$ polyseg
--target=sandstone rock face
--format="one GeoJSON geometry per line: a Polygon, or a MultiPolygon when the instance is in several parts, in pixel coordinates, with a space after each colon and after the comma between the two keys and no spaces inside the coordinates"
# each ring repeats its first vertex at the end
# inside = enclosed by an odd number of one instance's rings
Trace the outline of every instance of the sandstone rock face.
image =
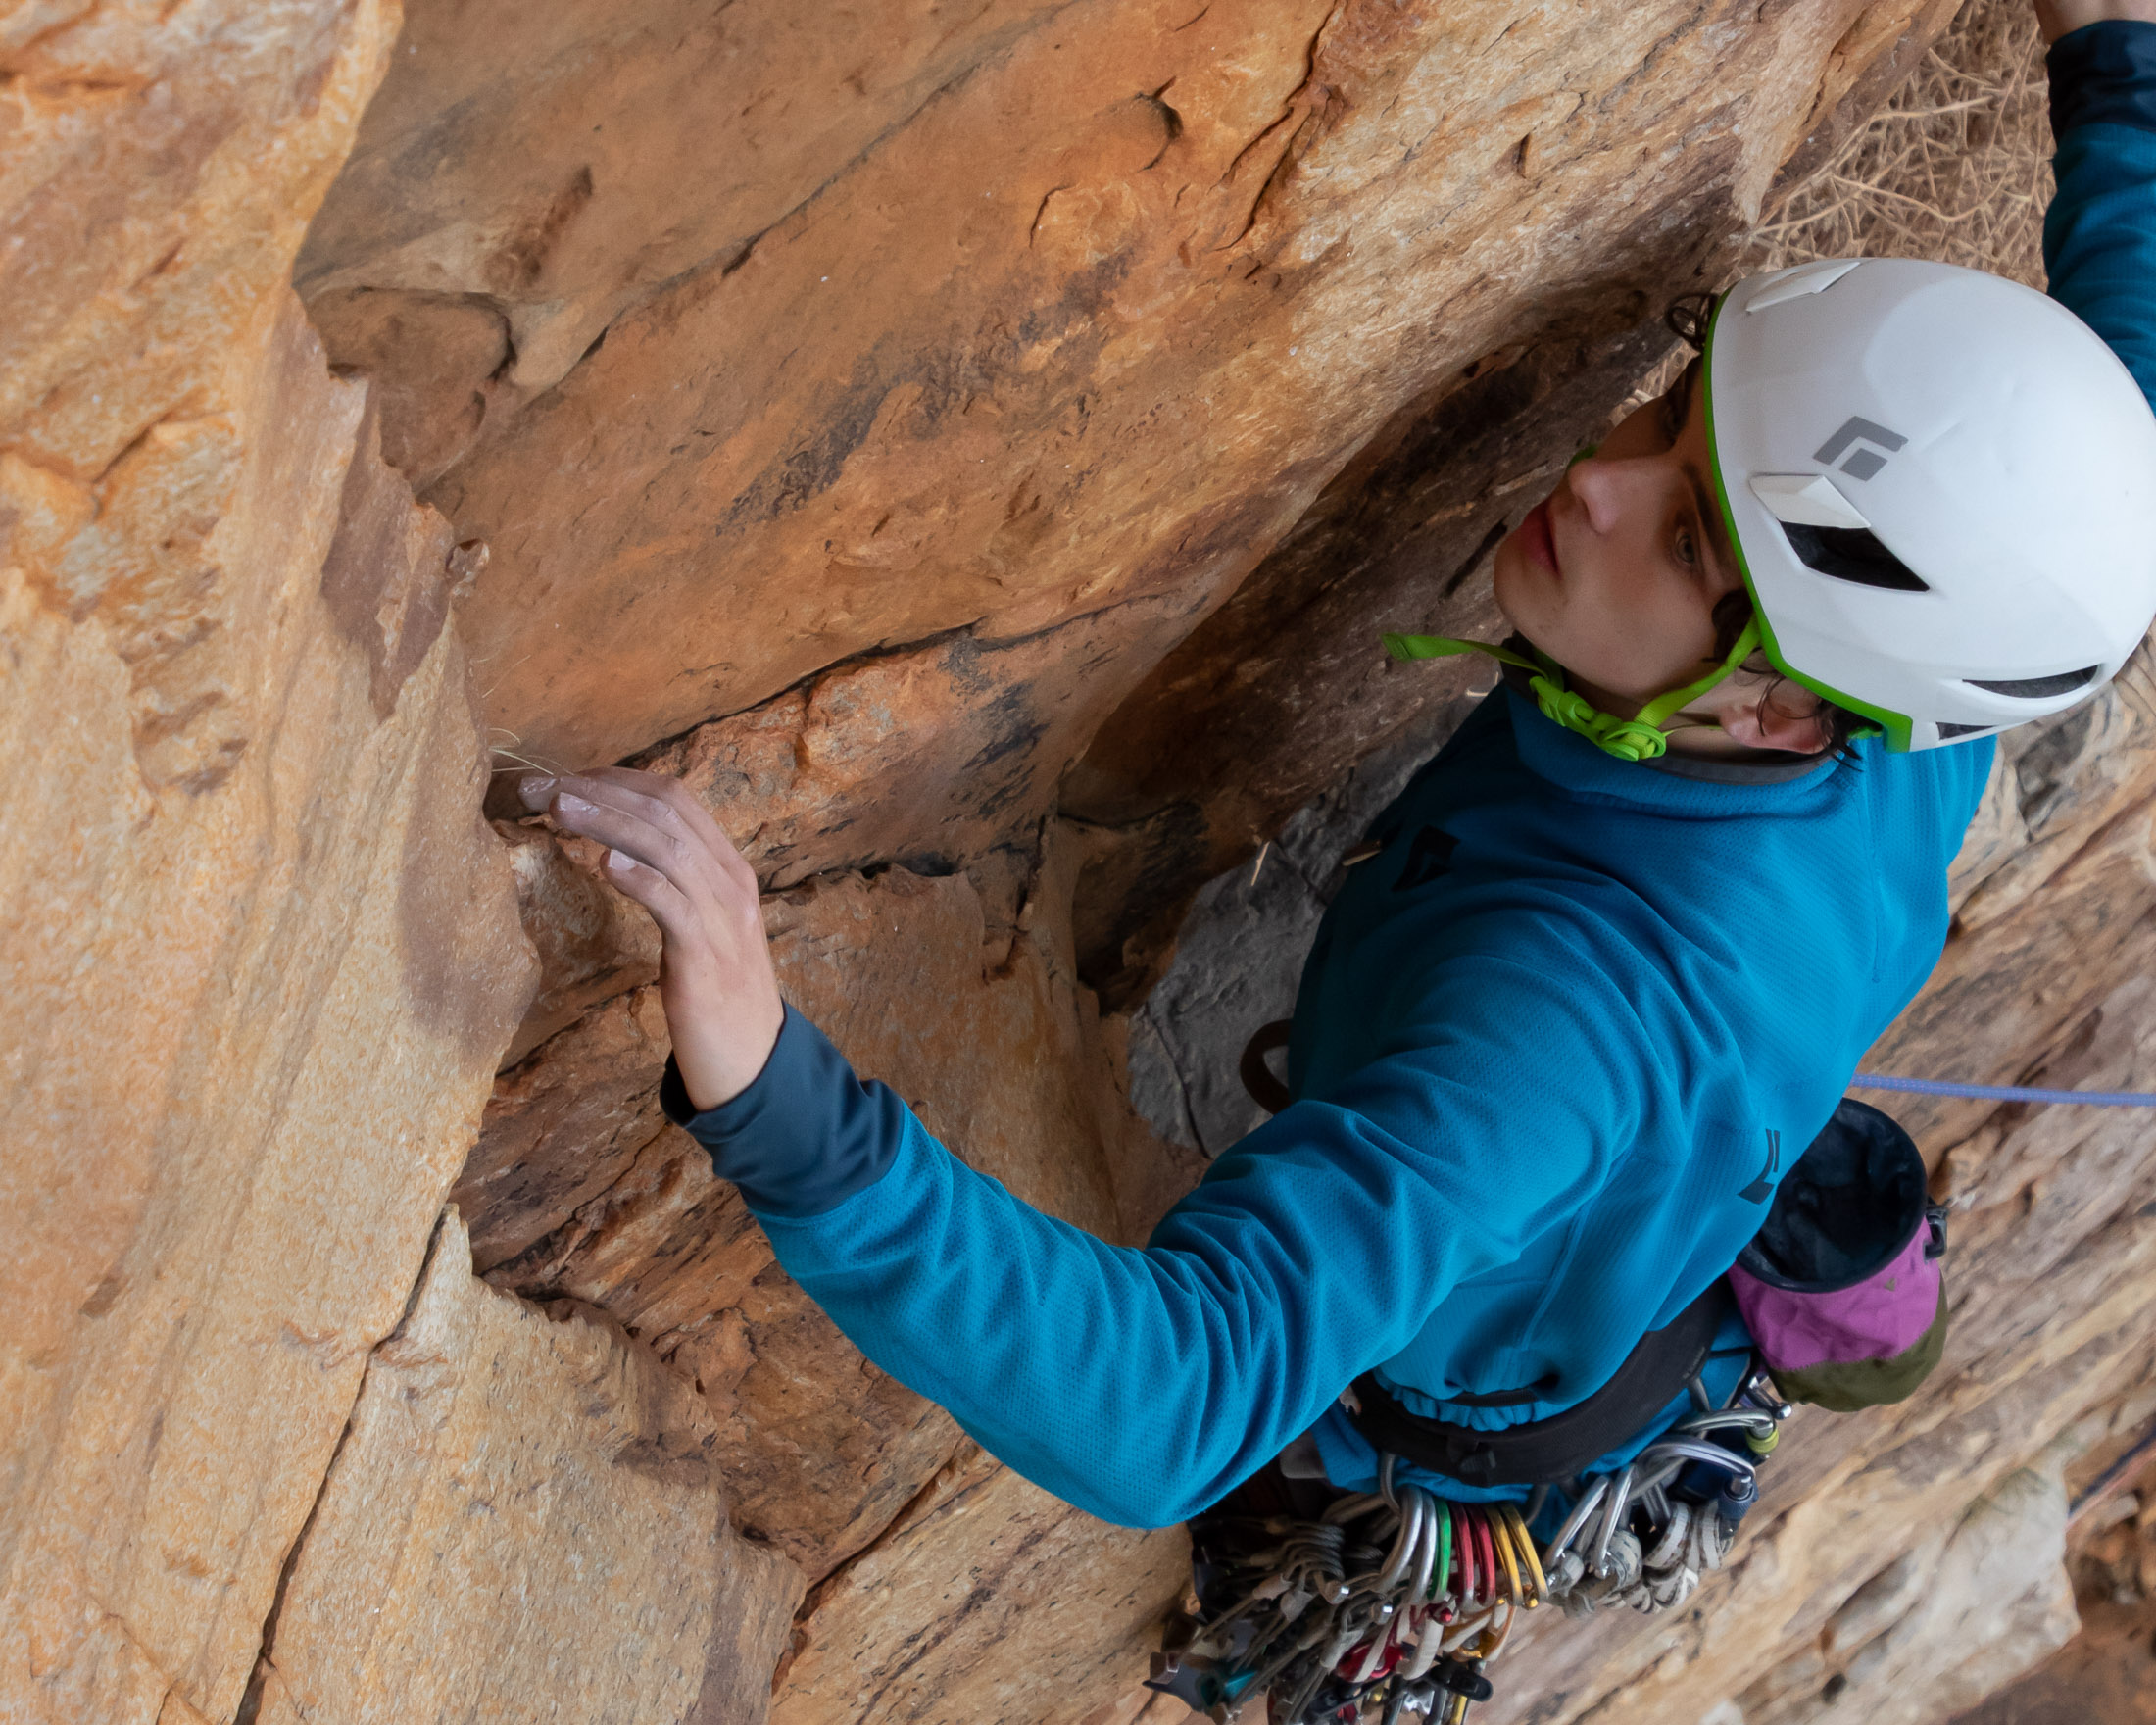
{"type": "Polygon", "coordinates": [[[1189,1550],[1180,1528],[1141,1535],[1107,1527],[1034,1488],[968,1443],[872,1548],[818,1589],[795,1656],[784,1672],[773,1725],[808,1725],[861,1717],[928,1723],[958,1719],[997,1725],[1075,1725],[1097,1711],[1102,1697],[1130,1686],[1129,1654],[1189,1580],[1189,1550]],[[893,1633],[897,1625],[935,1625],[932,1639],[893,1633]]]}
{"type": "Polygon", "coordinates": [[[2149,1443],[2151,1415],[2156,1413],[2156,1388],[2147,1387],[2093,1411],[2077,1424],[2068,1442],[2082,1453],[2068,1465],[2067,1562],[2082,1633],[2036,1668],[1961,1716],[1961,1725],[2142,1725],[2156,1709],[2156,1691],[2148,1682],[2152,1635],[2156,1632],[2156,1448],[2149,1443]]]}
{"type": "Polygon", "coordinates": [[[530,20],[526,6],[436,0],[414,8],[405,47],[299,267],[338,353],[383,367],[406,409],[393,430],[434,502],[495,552],[467,618],[473,650],[495,679],[489,714],[538,759],[611,761],[861,652],[957,630],[1000,643],[1157,594],[1163,614],[1102,618],[1115,651],[1095,679],[1127,690],[1202,611],[1215,606],[1375,431],[1558,317],[1618,328],[1658,308],[1716,239],[1751,213],[1778,168],[1915,22],[1935,29],[1950,8],[1812,0],[1761,18],[1648,5],[1607,14],[1480,5],[994,5],[959,20],[929,4],[807,25],[776,5],[710,17],[670,0],[530,20]]]}
{"type": "MultiPolygon", "coordinates": [[[[488,768],[450,608],[479,557],[381,461],[368,387],[332,374],[287,282],[292,258],[396,36],[395,15],[362,5],[14,6],[0,25],[0,636],[8,652],[0,714],[15,842],[6,849],[0,1092],[10,1123],[0,1170],[0,1243],[20,1279],[0,1346],[0,1705],[9,1720],[221,1722],[241,1711],[271,1614],[381,1341],[397,1329],[491,1080],[534,983],[506,853],[478,816],[488,768]]],[[[707,1642],[679,1648],[716,1719],[760,1716],[772,1648],[749,1630],[788,1617],[800,1582],[722,1538],[715,1488],[705,1486],[707,1642]]],[[[473,1589],[454,1599],[475,1647],[532,1635],[516,1596],[473,1589]]],[[[321,1697],[366,1701],[365,1650],[315,1637],[305,1672],[321,1697]]],[[[533,1410],[468,1397],[451,1426],[467,1445],[507,1453],[533,1410]]],[[[433,1301],[502,1300],[471,1282],[460,1240],[428,1280],[433,1301]]],[[[352,1597],[351,1551],[326,1547],[300,1567],[323,1598],[352,1597]]],[[[616,1592],[630,1616],[681,1592],[678,1577],[636,1570],[616,1592]]],[[[643,1531],[617,1488],[581,1506],[582,1528],[643,1531]]],[[[498,1677],[532,1717],[548,1703],[547,1670],[532,1663],[498,1677]]],[[[409,1348],[381,1369],[412,1387],[433,1369],[409,1348]]],[[[441,1647],[440,1592],[407,1601],[441,1647]]],[[[387,1713],[415,1717],[416,1684],[399,1684],[387,1713]]],[[[613,1364],[616,1379],[645,1383],[660,1367],[613,1364]]]]}
{"type": "Polygon", "coordinates": [[[469,1274],[469,1247],[452,1208],[405,1319],[376,1351],[303,1543],[281,1590],[255,1696],[263,1724],[444,1719],[747,1722],[765,1716],[769,1669],[786,1642],[802,1583],[789,1564],[741,1541],[728,1524],[710,1416],[699,1396],[607,1325],[565,1306],[546,1312],[492,1290],[469,1274]]]}
{"type": "Polygon", "coordinates": [[[1834,1613],[1813,1649],[1760,1680],[1739,1701],[1746,1725],[1808,1725],[1844,1701],[1886,1725],[1915,1725],[1950,1717],[2025,1672],[2074,1636],[2080,1625],[2063,1561],[2069,1503],[2057,1473],[2023,1468],[1972,1504],[1955,1526],[1926,1539],[1861,1587],[1834,1613]]]}
{"type": "Polygon", "coordinates": [[[7,243],[0,255],[0,602],[10,668],[0,698],[11,818],[0,973],[8,1002],[0,1234],[20,1284],[0,1346],[0,1712],[32,1720],[229,1718],[241,1700],[283,1561],[313,1503],[372,1347],[396,1325],[496,1060],[529,992],[509,876],[474,811],[486,768],[447,611],[453,535],[377,460],[364,386],[332,377],[284,279],[307,218],[343,155],[395,30],[395,16],[362,6],[14,8],[0,22],[7,243]]]}

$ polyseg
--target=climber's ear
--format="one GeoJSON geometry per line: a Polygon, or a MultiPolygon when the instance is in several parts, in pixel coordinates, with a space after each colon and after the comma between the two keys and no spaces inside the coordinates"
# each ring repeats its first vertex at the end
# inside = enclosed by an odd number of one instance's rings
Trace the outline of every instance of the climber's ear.
{"type": "Polygon", "coordinates": [[[1761,692],[1724,707],[1718,716],[1724,732],[1746,747],[1799,754],[1820,754],[1830,746],[1832,736],[1818,698],[1799,686],[1779,678],[1761,692]]]}

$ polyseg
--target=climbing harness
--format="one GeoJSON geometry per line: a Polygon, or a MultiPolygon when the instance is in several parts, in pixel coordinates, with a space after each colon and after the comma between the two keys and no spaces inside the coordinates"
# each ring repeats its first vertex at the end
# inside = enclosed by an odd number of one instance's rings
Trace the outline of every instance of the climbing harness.
{"type": "Polygon", "coordinates": [[[1642,1337],[1602,1387],[1550,1416],[1491,1430],[1470,1426],[1457,1417],[1462,1410],[1521,1406],[1549,1397],[1550,1383],[1439,1402],[1440,1417],[1427,1417],[1405,1405],[1375,1370],[1357,1376],[1343,1403],[1350,1421],[1376,1452],[1392,1454],[1441,1476],[1478,1487],[1542,1484],[1573,1477],[1651,1427],[1677,1395],[1704,1369],[1733,1304],[1731,1284],[1719,1278],[1669,1322],[1642,1337]]]}
{"type": "Polygon", "coordinates": [[[1345,1494],[1313,1520],[1278,1515],[1214,1522],[1200,1534],[1201,1547],[1227,1533],[1226,1550],[1202,1550],[1200,1613],[1170,1619],[1149,1683],[1221,1723],[1241,1719],[1252,1700],[1267,1695],[1270,1725],[1396,1725],[1405,1717],[1461,1725],[1471,1704],[1493,1695],[1487,1669],[1500,1653],[1520,1613],[1553,1602],[1571,1617],[1621,1604],[1647,1613],[1684,1605],[1705,1573],[1722,1567],[1737,1530],[1757,1496],[1757,1467],[1775,1449],[1790,1406],[1775,1395],[1756,1359],[1728,1404],[1716,1408],[1693,1377],[1694,1412],[1676,1421],[1620,1471],[1538,1489],[1527,1504],[1455,1503],[1397,1477],[1398,1456],[1382,1455],[1377,1494],[1345,1494]],[[1556,1522],[1552,1536],[1539,1545],[1529,1526],[1541,1518],[1556,1522]]]}
{"type": "Polygon", "coordinates": [[[1726,680],[1762,645],[1757,620],[1746,625],[1720,665],[1703,677],[1652,699],[1630,720],[1597,710],[1576,691],[1566,688],[1563,668],[1538,649],[1529,657],[1504,646],[1442,636],[1386,633],[1381,643],[1393,658],[1402,663],[1478,652],[1530,672],[1530,687],[1543,714],[1554,722],[1582,736],[1617,759],[1634,762],[1658,758],[1668,750],[1666,722],[1685,707],[1726,680]]]}

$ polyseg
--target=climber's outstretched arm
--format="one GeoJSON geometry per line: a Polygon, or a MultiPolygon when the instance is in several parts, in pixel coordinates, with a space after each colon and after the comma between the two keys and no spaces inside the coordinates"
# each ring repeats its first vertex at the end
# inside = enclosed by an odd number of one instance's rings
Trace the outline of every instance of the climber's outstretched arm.
{"type": "Polygon", "coordinates": [[[2156,0],[2043,0],[2036,9],[2048,41],[2057,191],[2045,218],[2044,250],[2051,294],[2100,333],[2156,402],[2156,0]]]}
{"type": "Polygon", "coordinates": [[[1186,1518],[1249,1475],[1317,1418],[1346,1382],[1400,1351],[1462,1279],[1509,1262],[1585,1202],[1641,1129],[1647,1060],[1606,1056],[1652,1045],[1599,964],[1454,957],[1415,980],[1389,1053],[1318,1100],[1300,1101],[1226,1154],[1142,1249],[1112,1246],[1035,1209],[945,1151],[888,1087],[859,1081],[811,1022],[787,1009],[774,1045],[763,1025],[769,961],[750,947],[737,857],[659,780],[619,771],[533,789],[565,826],[630,852],[642,868],[609,871],[659,915],[667,945],[669,1020],[680,1054],[662,1094],[670,1114],[693,1131],[764,1225],[782,1264],[878,1366],[950,1409],[993,1454],[1044,1487],[1109,1520],[1155,1526],[1186,1518]],[[761,1066],[743,1087],[731,1081],[753,1053],[761,1066]],[[692,1049],[722,1075],[691,1076],[692,1049]]]}
{"type": "Polygon", "coordinates": [[[785,1268],[877,1365],[950,1410],[990,1452],[1040,1485],[1104,1518],[1133,1525],[1167,1525],[1206,1507],[1315,1422],[1346,1382],[1402,1351],[1461,1281],[1510,1262],[1589,1198],[1638,1128],[1639,1068],[1580,1034],[1583,1013],[1619,1026],[1622,1002],[1581,999],[1515,965],[1487,961],[1453,967],[1408,1047],[1364,1068],[1322,1100],[1300,1100],[1225,1154],[1141,1249],[1113,1246],[1034,1208],[947,1152],[885,1085],[860,1082],[811,1023],[791,1010],[766,1070],[733,1103],[697,1114],[671,1084],[667,1111],[710,1150],[717,1172],[739,1184],[785,1268]]]}

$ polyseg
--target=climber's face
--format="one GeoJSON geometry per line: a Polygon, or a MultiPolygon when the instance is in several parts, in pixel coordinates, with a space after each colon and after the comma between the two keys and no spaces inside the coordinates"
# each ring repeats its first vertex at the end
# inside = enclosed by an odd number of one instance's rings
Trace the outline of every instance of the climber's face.
{"type": "Polygon", "coordinates": [[[1498,548],[1494,575],[1496,601],[1511,625],[1566,668],[1573,686],[1603,709],[1628,715],[1654,696],[1699,677],[1715,662],[1714,605],[1742,583],[1712,498],[1709,446],[1696,361],[1666,395],[1636,410],[1607,436],[1594,456],[1578,462],[1498,548]]]}

